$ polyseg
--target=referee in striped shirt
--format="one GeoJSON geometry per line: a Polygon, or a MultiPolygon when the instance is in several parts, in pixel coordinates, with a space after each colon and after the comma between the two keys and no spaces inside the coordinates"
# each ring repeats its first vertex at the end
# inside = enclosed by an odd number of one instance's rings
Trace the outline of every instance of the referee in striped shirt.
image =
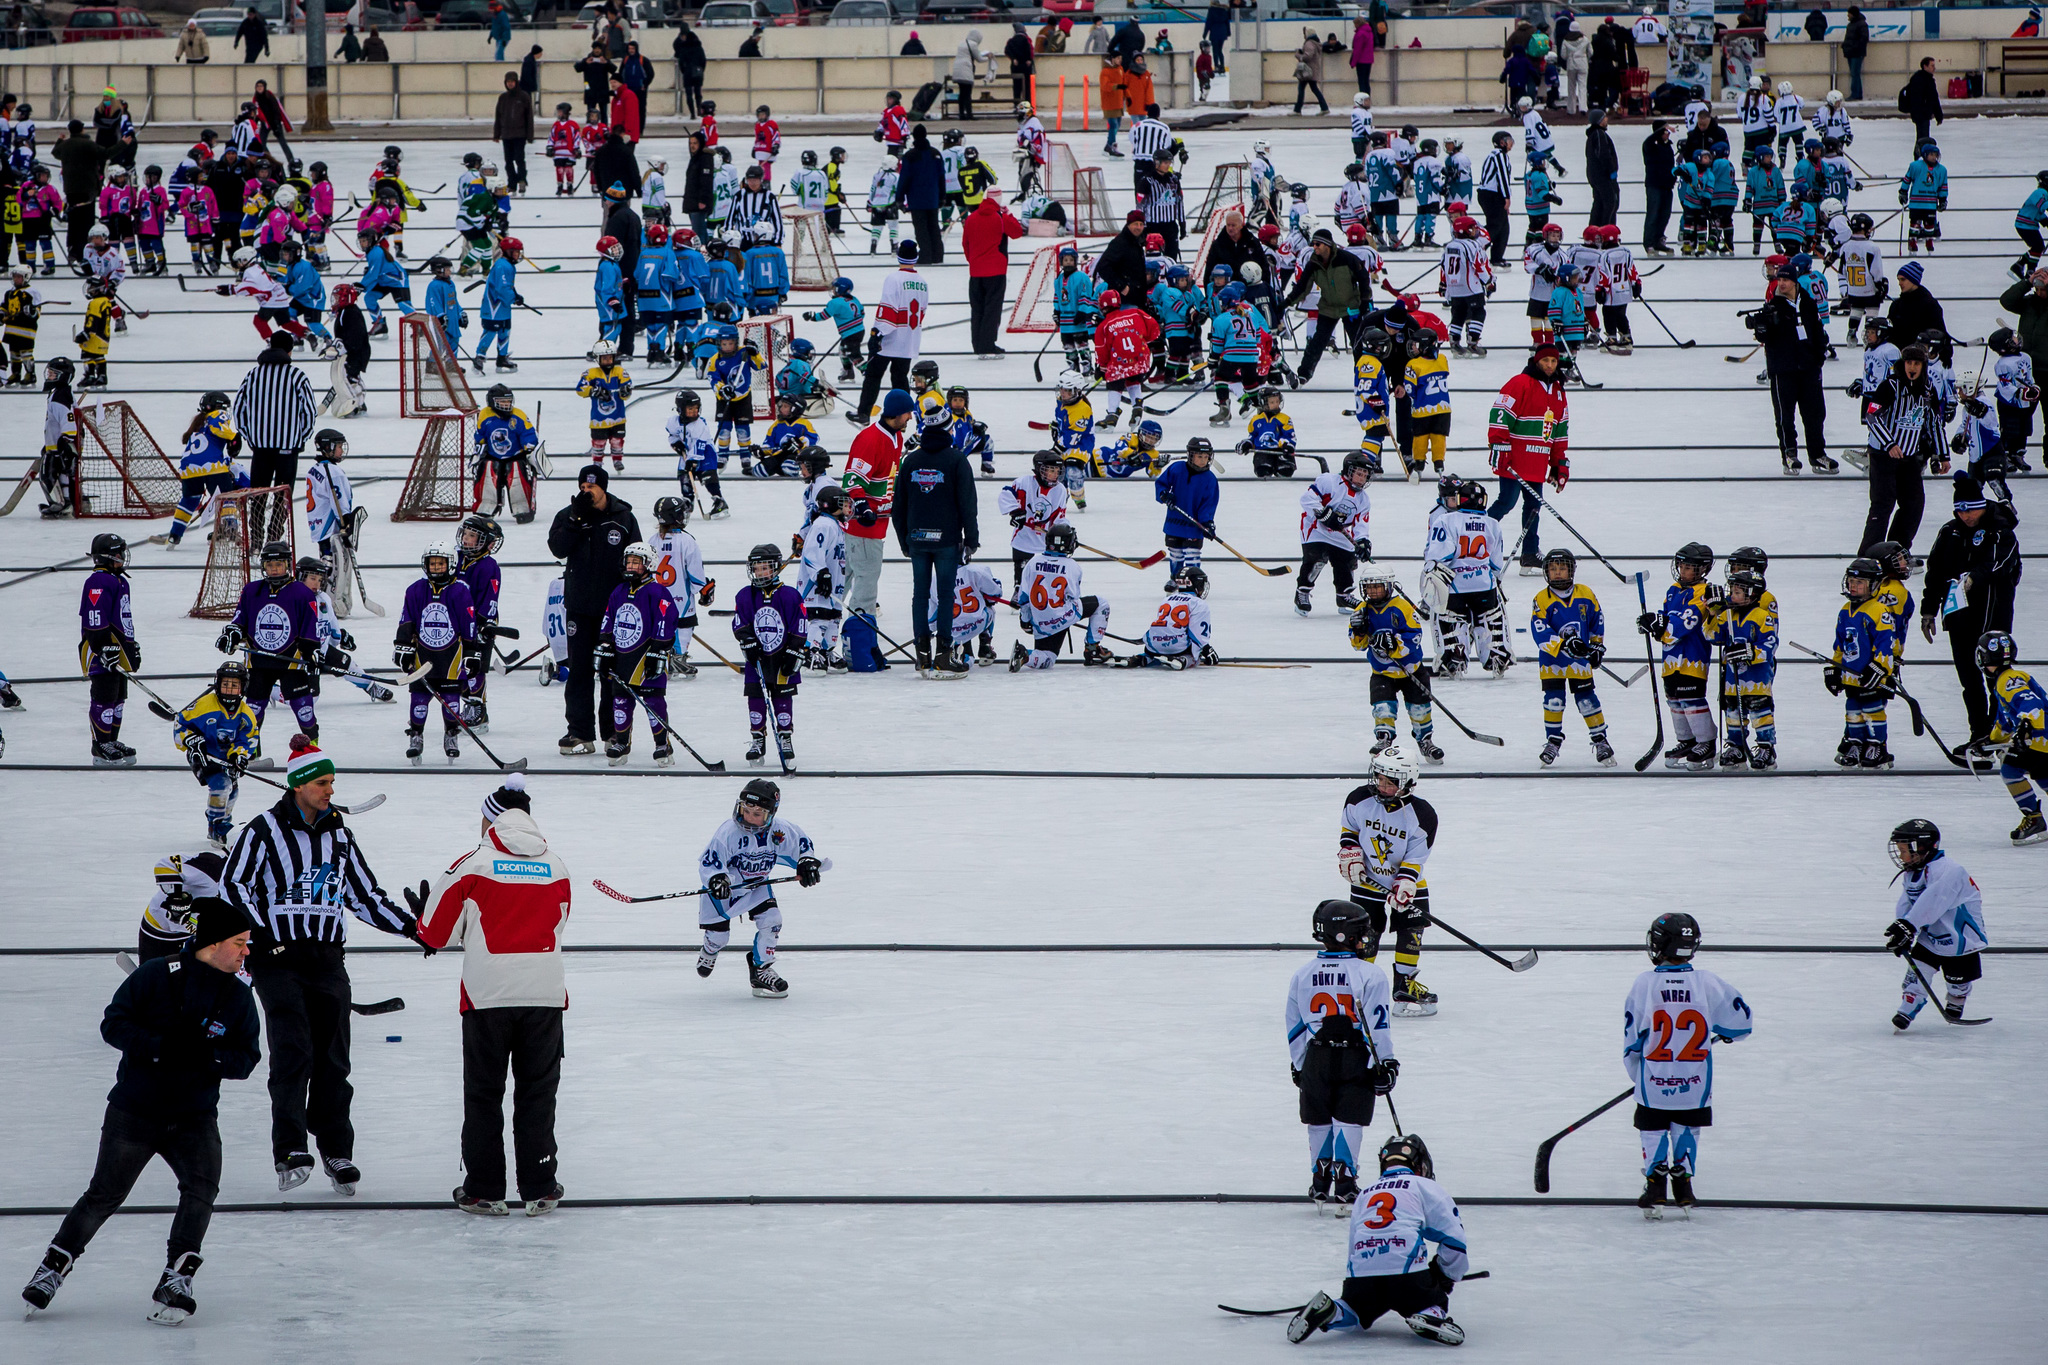
{"type": "Polygon", "coordinates": [[[299,454],[313,431],[318,408],[309,379],[292,361],[292,338],[288,332],[273,332],[269,346],[242,380],[233,404],[233,421],[251,451],[251,488],[284,487],[288,492],[269,509],[266,532],[251,539],[259,542],[283,538],[292,515],[299,454]]]}
{"type": "Polygon", "coordinates": [[[1510,233],[1509,204],[1513,192],[1514,176],[1511,159],[1513,135],[1504,129],[1493,134],[1492,149],[1482,163],[1476,182],[1477,197],[1485,218],[1491,251],[1491,263],[1497,269],[1507,265],[1506,251],[1510,233]]]}
{"type": "Polygon", "coordinates": [[[1160,107],[1156,104],[1148,104],[1145,108],[1145,117],[1137,121],[1131,129],[1130,139],[1134,189],[1140,192],[1158,154],[1171,149],[1173,140],[1170,128],[1160,117],[1160,107]]]}
{"type": "Polygon", "coordinates": [[[289,790],[277,804],[244,827],[233,848],[221,880],[224,894],[255,926],[247,968],[263,1008],[269,1042],[273,1157],[281,1191],[305,1183],[315,1166],[308,1144],[309,1129],[319,1148],[322,1168],[340,1194],[353,1194],[360,1174],[353,1162],[350,1069],[351,987],[344,963],[345,914],[353,914],[380,929],[419,941],[417,916],[397,908],[380,885],[332,801],[335,770],[331,759],[302,736],[296,736],[286,773],[289,790]]]}
{"type": "Polygon", "coordinates": [[[740,189],[733,194],[726,225],[743,233],[748,245],[766,241],[780,247],[784,244],[784,221],[776,193],[764,187],[764,177],[759,165],[749,166],[740,189]]]}

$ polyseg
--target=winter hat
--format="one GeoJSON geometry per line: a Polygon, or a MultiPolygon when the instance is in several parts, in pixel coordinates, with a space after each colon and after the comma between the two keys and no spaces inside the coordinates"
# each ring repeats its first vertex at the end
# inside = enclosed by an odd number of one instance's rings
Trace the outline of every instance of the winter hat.
{"type": "Polygon", "coordinates": [[[515,809],[530,813],[531,807],[523,774],[515,772],[509,775],[503,785],[485,798],[481,808],[483,818],[488,821],[494,821],[508,810],[515,809]]]}
{"type": "Polygon", "coordinates": [[[943,453],[951,449],[953,445],[950,422],[943,419],[923,428],[919,438],[919,448],[922,453],[928,454],[943,453]]]}
{"type": "Polygon", "coordinates": [[[253,928],[247,916],[230,902],[217,897],[201,897],[194,900],[190,918],[192,933],[190,945],[193,949],[204,948],[223,941],[253,928]]]}
{"type": "Polygon", "coordinates": [[[1532,360],[1540,360],[1546,356],[1559,359],[1563,357],[1560,349],[1554,345],[1546,343],[1537,347],[1532,354],[1532,360]]]}
{"type": "Polygon", "coordinates": [[[601,464],[593,463],[580,470],[577,479],[578,486],[591,482],[595,482],[599,488],[608,489],[609,476],[601,464]]]}
{"type": "Polygon", "coordinates": [[[1917,285],[1921,283],[1924,275],[1924,267],[1918,261],[1910,261],[1899,268],[1898,275],[1902,278],[1908,280],[1917,285]]]}
{"type": "Polygon", "coordinates": [[[323,776],[333,777],[336,770],[333,761],[320,750],[313,740],[303,734],[295,734],[290,740],[290,756],[286,769],[287,785],[294,789],[323,776]]]}
{"type": "Polygon", "coordinates": [[[896,256],[900,263],[907,264],[917,264],[920,249],[916,241],[912,239],[902,239],[896,244],[895,251],[896,256]]]}
{"type": "Polygon", "coordinates": [[[1953,508],[1959,511],[1987,507],[1987,500],[1979,483],[1975,478],[1966,473],[1958,472],[1953,479],[1953,508]]]}
{"type": "Polygon", "coordinates": [[[914,412],[917,406],[916,402],[906,390],[892,388],[884,398],[881,411],[884,418],[895,418],[914,412]]]}

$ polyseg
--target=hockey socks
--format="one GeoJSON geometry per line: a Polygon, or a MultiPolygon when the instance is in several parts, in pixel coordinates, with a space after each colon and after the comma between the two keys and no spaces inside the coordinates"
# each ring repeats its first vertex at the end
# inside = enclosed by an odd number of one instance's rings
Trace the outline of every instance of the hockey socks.
{"type": "Polygon", "coordinates": [[[1343,1123],[1305,1124],[1310,1154],[1312,1171],[1325,1161],[1346,1166],[1357,1171],[1363,1131],[1362,1125],[1343,1123]]]}
{"type": "MultiPolygon", "coordinates": [[[[1899,1016],[1909,1023],[1915,1019],[1928,1002],[1929,997],[1921,984],[1921,977],[1910,964],[1902,982],[1902,997],[1899,1016]]],[[[1945,981],[1945,998],[1941,1008],[1952,1017],[1960,1017],[1975,984],[1974,979],[1960,981],[1950,978],[1945,981]]],[[[1904,1027],[1895,1019],[1895,1025],[1904,1027]]]]}
{"type": "Polygon", "coordinates": [[[1691,1179],[1696,1169],[1699,1128],[1673,1122],[1666,1127],[1639,1131],[1646,1179],[1663,1172],[1691,1179]]]}
{"type": "MultiPolygon", "coordinates": [[[[1545,679],[1542,684],[1545,737],[1562,741],[1567,679],[1545,679]]],[[[1574,704],[1583,718],[1590,734],[1601,737],[1606,731],[1606,723],[1601,705],[1591,680],[1571,680],[1574,704]]]]}
{"type": "MultiPolygon", "coordinates": [[[[773,698],[775,728],[783,734],[791,734],[793,727],[793,693],[780,693],[773,698]]],[[[747,699],[750,728],[758,733],[766,728],[768,713],[765,699],[750,695],[747,699]]]]}

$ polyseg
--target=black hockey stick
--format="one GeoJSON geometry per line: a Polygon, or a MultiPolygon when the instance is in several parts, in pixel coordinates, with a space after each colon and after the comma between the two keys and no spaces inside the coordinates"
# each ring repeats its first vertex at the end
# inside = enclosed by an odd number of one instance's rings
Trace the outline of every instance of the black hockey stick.
{"type": "MultiPolygon", "coordinates": [[[[1975,772],[1968,759],[1949,747],[1927,722],[1919,702],[1902,688],[1896,671],[1886,676],[1886,684],[1907,704],[1913,732],[1917,735],[1924,734],[1932,738],[1951,765],[1975,772]]],[[[1825,664],[1834,663],[1832,658],[1798,642],[1787,640],[1787,644],[1825,664]]]]}
{"type": "Polygon", "coordinates": [[[1042,360],[1053,341],[1061,335],[1056,325],[1050,332],[1040,350],[1034,358],[1033,369],[1035,381],[1043,383],[1042,360]]]}
{"type": "Polygon", "coordinates": [[[460,715],[460,698],[454,706],[450,706],[445,695],[437,691],[435,695],[441,703],[444,715],[466,734],[474,745],[502,771],[526,771],[528,761],[523,757],[509,762],[500,759],[477,735],[473,728],[460,715]]]}
{"type": "MultiPolygon", "coordinates": [[[[1656,733],[1652,746],[1634,766],[1635,772],[1643,772],[1662,749],[1664,740],[1664,711],[1658,678],[1655,669],[1657,661],[1657,643],[1647,628],[1638,626],[1645,639],[1652,686],[1653,711],[1656,724],[1656,733]]],[[[1648,613],[1644,575],[1639,571],[1634,577],[1643,614],[1648,613]]]]}
{"type": "MultiPolygon", "coordinates": [[[[355,1013],[367,1016],[381,1015],[405,1010],[406,1006],[402,997],[392,997],[384,1000],[366,1003],[351,1003],[351,1010],[355,1013]]],[[[125,974],[132,974],[138,965],[127,952],[115,953],[115,962],[125,974]]]]}
{"type": "MultiPolygon", "coordinates": [[[[1377,1096],[1385,1100],[1387,1111],[1394,1128],[1396,1136],[1402,1136],[1404,1131],[1392,1098],[1392,1086],[1390,1082],[1390,1088],[1377,1096]]],[[[1376,1046],[1371,1037],[1371,1031],[1369,1027],[1361,1030],[1366,1043],[1373,1070],[1378,1071],[1382,1066],[1376,1046]]]]}
{"type": "MultiPolygon", "coordinates": [[[[664,719],[657,716],[648,708],[648,719],[663,732],[680,744],[707,771],[719,773],[726,771],[726,765],[722,760],[714,762],[706,759],[664,719]]],[[[613,684],[640,701],[644,709],[648,706],[642,690],[614,676],[612,680],[613,684]]]]}
{"type": "MultiPolygon", "coordinates": [[[[1504,748],[1504,740],[1500,737],[1474,731],[1441,703],[1434,693],[1429,667],[1425,666],[1417,671],[1423,679],[1425,693],[1430,701],[1434,711],[1439,711],[1457,728],[1471,740],[1492,746],[1504,748]]],[[[1397,594],[1421,615],[1428,616],[1427,612],[1408,595],[1398,583],[1394,585],[1397,594]]]]}
{"type": "MultiPolygon", "coordinates": [[[[290,787],[249,768],[236,769],[211,755],[202,755],[203,760],[213,766],[229,772],[232,779],[247,777],[283,791],[291,791],[290,787]]],[[[387,799],[384,794],[378,793],[355,805],[333,804],[332,808],[346,815],[363,813],[381,806],[387,799]]],[[[157,714],[157,708],[153,703],[150,709],[157,714]]],[[[176,716],[168,717],[175,721],[176,716]]],[[[267,761],[259,759],[258,763],[267,761]]]]}
{"type": "MultiPolygon", "coordinates": [[[[1909,955],[1904,958],[1910,970],[1927,996],[1930,1003],[1935,1003],[1932,987],[1920,970],[1918,965],[1909,955]]],[[[1941,1016],[1950,1023],[1961,1026],[1972,1026],[1986,1024],[1993,1021],[1991,1016],[1968,1019],[1950,1016],[1945,1009],[1937,1005],[1937,1009],[1941,1016]]]]}
{"type": "MultiPolygon", "coordinates": [[[[627,903],[643,903],[670,899],[694,897],[709,894],[709,888],[700,888],[688,891],[642,896],[628,896],[600,880],[593,880],[592,886],[602,893],[616,900],[627,903]]],[[[796,877],[792,876],[735,883],[732,888],[736,892],[771,885],[796,881],[796,877]]]]}
{"type": "Polygon", "coordinates": [[[1550,1188],[1549,1166],[1552,1154],[1557,1144],[1565,1137],[1631,1097],[1635,1092],[1633,1085],[1540,1144],[1535,1158],[1534,1187],[1537,1194],[1549,1193],[1550,1188]]]}
{"type": "Polygon", "coordinates": [[[1644,308],[1679,349],[1691,349],[1698,344],[1696,340],[1680,340],[1663,321],[1653,308],[1646,300],[1638,299],[1644,308]]]}
{"type": "Polygon", "coordinates": [[[1534,947],[1515,960],[1511,961],[1468,936],[1431,913],[1429,923],[1444,930],[1477,951],[1513,972],[1524,972],[1538,963],[1538,952],[1534,947]]]}
{"type": "Polygon", "coordinates": [[[1557,519],[1561,525],[1620,580],[1625,583],[1630,580],[1630,575],[1624,574],[1580,533],[1568,520],[1551,505],[1550,501],[1539,496],[1539,491],[1517,475],[1514,480],[1522,488],[1524,495],[1537,501],[1539,505],[1557,519]]]}

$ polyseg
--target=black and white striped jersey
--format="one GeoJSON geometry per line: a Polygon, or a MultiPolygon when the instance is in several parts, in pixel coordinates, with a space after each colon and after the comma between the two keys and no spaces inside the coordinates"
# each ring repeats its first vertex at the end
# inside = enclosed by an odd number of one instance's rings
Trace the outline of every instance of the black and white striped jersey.
{"type": "Polygon", "coordinates": [[[396,906],[381,886],[339,813],[331,810],[310,825],[303,819],[293,795],[285,794],[277,804],[245,826],[230,853],[222,882],[226,896],[257,925],[256,942],[345,942],[345,913],[388,932],[404,933],[413,918],[396,906]]]}
{"type": "Polygon", "coordinates": [[[1505,149],[1495,148],[1487,155],[1482,164],[1477,185],[1478,190],[1492,192],[1511,199],[1513,190],[1513,172],[1509,152],[1505,149]]]}
{"type": "Polygon", "coordinates": [[[743,188],[735,192],[727,220],[727,228],[741,231],[746,245],[753,245],[760,241],[769,241],[779,246],[784,243],[784,222],[776,193],[766,189],[751,192],[743,188]]]}

